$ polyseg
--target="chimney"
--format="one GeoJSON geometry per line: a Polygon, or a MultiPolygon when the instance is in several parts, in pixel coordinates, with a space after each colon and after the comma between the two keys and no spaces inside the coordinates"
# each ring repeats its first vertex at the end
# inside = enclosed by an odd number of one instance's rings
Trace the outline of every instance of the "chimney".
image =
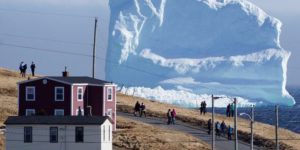
{"type": "Polygon", "coordinates": [[[69,76],[69,72],[67,71],[67,67],[65,67],[65,71],[63,72],[62,73],[63,78],[64,77],[68,77],[69,76]]]}

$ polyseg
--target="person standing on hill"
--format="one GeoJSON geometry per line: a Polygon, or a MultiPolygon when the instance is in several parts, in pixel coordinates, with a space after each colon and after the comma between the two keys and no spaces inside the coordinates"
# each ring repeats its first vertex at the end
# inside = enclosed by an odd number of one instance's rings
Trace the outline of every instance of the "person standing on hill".
{"type": "Polygon", "coordinates": [[[173,126],[175,123],[176,112],[174,108],[171,113],[171,119],[173,126]]]}
{"type": "Polygon", "coordinates": [[[231,117],[234,117],[235,107],[233,102],[230,106],[230,111],[231,117]]]}
{"type": "Polygon", "coordinates": [[[230,104],[228,104],[226,108],[226,116],[229,117],[231,116],[230,109],[230,104]]]}
{"type": "Polygon", "coordinates": [[[207,123],[208,130],[208,134],[210,134],[211,130],[211,128],[212,122],[210,118],[207,123]]]}
{"type": "Polygon", "coordinates": [[[140,107],[140,117],[142,117],[143,113],[146,118],[146,110],[145,112],[146,106],[144,104],[143,102],[140,107]]]}
{"type": "Polygon", "coordinates": [[[205,116],[207,110],[206,109],[207,104],[205,103],[207,102],[203,101],[203,112],[205,116]]]}
{"type": "Polygon", "coordinates": [[[203,113],[203,100],[200,105],[200,115],[204,114],[203,113]]]}
{"type": "Polygon", "coordinates": [[[20,74],[23,78],[23,66],[24,62],[22,61],[19,66],[20,74]]]}
{"type": "Polygon", "coordinates": [[[35,69],[36,67],[34,62],[32,62],[31,66],[30,66],[33,78],[35,75],[35,69]]]}
{"type": "Polygon", "coordinates": [[[167,124],[170,125],[171,124],[171,120],[172,114],[171,113],[171,109],[168,109],[167,116],[167,124]]]}
{"type": "Polygon", "coordinates": [[[22,77],[26,77],[27,64],[24,64],[22,68],[22,77]]]}

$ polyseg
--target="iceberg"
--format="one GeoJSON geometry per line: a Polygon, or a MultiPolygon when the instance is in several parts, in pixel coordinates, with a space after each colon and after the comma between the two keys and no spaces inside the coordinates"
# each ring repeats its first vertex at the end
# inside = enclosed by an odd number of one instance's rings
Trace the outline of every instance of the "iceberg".
{"type": "MultiPolygon", "coordinates": [[[[277,19],[269,15],[253,4],[245,0],[110,0],[110,24],[106,68],[106,79],[121,85],[125,85],[127,90],[137,89],[139,96],[191,107],[195,105],[195,99],[201,99],[209,101],[209,94],[225,95],[227,99],[219,100],[218,106],[226,106],[229,98],[238,97],[240,103],[263,105],[281,104],[290,106],[295,104],[294,98],[286,91],[287,71],[287,64],[291,53],[280,46],[280,36],[282,23],[277,19]]],[[[125,92],[125,88],[120,91],[125,92]]]]}

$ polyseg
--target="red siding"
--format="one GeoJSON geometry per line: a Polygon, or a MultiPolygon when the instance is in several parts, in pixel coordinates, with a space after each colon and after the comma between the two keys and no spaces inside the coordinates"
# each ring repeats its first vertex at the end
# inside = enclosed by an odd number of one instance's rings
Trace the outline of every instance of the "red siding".
{"type": "Polygon", "coordinates": [[[25,109],[35,109],[37,115],[54,115],[54,109],[64,109],[65,116],[66,115],[70,115],[70,102],[71,96],[70,91],[71,93],[70,85],[54,81],[47,79],[47,84],[43,84],[43,79],[39,79],[39,80],[21,84],[19,86],[19,115],[21,116],[26,114],[25,109]],[[35,101],[26,101],[26,86],[34,86],[35,88],[35,101]],[[55,87],[57,86],[64,87],[64,101],[55,101],[55,87]]]}
{"type": "Polygon", "coordinates": [[[105,103],[104,105],[105,109],[104,107],[105,111],[104,113],[106,116],[108,109],[112,109],[112,118],[111,118],[113,122],[114,127],[115,126],[116,116],[116,90],[115,86],[105,86],[104,89],[104,103],[105,103]],[[108,88],[112,88],[112,100],[110,101],[108,101],[107,94],[108,96],[107,90],[108,88]]]}
{"type": "Polygon", "coordinates": [[[84,110],[84,113],[87,113],[85,108],[84,106],[84,102],[87,101],[88,97],[87,92],[88,94],[87,89],[88,89],[86,85],[74,85],[73,88],[73,110],[72,115],[76,115],[76,111],[79,107],[79,105],[81,109],[84,110]],[[82,87],[83,89],[83,100],[81,101],[78,100],[78,96],[77,93],[78,87],[82,87]]]}

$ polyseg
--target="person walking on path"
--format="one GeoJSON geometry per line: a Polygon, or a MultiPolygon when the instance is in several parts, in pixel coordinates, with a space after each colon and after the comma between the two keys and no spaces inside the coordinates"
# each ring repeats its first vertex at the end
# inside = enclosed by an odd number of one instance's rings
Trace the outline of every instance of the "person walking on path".
{"type": "Polygon", "coordinates": [[[203,101],[203,112],[205,116],[207,110],[206,109],[207,104],[205,103],[207,102],[203,101]]]}
{"type": "Polygon", "coordinates": [[[221,124],[221,133],[225,136],[226,135],[225,128],[226,130],[226,125],[224,121],[224,119],[221,124]]]}
{"type": "Polygon", "coordinates": [[[230,112],[230,104],[228,104],[226,108],[226,116],[229,117],[230,117],[231,113],[230,112]]]}
{"type": "Polygon", "coordinates": [[[211,128],[212,122],[210,118],[207,123],[208,130],[208,134],[212,133],[211,132],[211,128]]]}
{"type": "Polygon", "coordinates": [[[219,136],[220,138],[221,133],[220,135],[221,126],[219,122],[217,121],[215,125],[216,131],[216,136],[219,136]]]}
{"type": "Polygon", "coordinates": [[[146,118],[146,110],[145,112],[146,106],[144,104],[143,102],[140,107],[140,117],[142,117],[143,113],[146,118]]]}
{"type": "Polygon", "coordinates": [[[170,125],[171,123],[171,119],[172,116],[171,112],[172,114],[171,109],[168,109],[167,116],[167,124],[170,125]]]}
{"type": "Polygon", "coordinates": [[[140,116],[141,115],[140,112],[140,105],[139,101],[137,101],[134,108],[134,116],[138,116],[137,115],[138,112],[140,116]]]}
{"type": "Polygon", "coordinates": [[[232,140],[233,129],[229,124],[228,129],[228,133],[227,131],[228,136],[228,140],[232,140]]]}
{"type": "Polygon", "coordinates": [[[35,69],[36,67],[34,62],[32,62],[31,66],[30,66],[33,78],[35,75],[35,69]]]}
{"type": "Polygon", "coordinates": [[[174,108],[171,112],[171,119],[173,126],[175,123],[176,112],[174,108]]]}
{"type": "Polygon", "coordinates": [[[230,111],[231,117],[234,117],[234,113],[235,109],[234,103],[233,102],[230,106],[230,111]]]}

